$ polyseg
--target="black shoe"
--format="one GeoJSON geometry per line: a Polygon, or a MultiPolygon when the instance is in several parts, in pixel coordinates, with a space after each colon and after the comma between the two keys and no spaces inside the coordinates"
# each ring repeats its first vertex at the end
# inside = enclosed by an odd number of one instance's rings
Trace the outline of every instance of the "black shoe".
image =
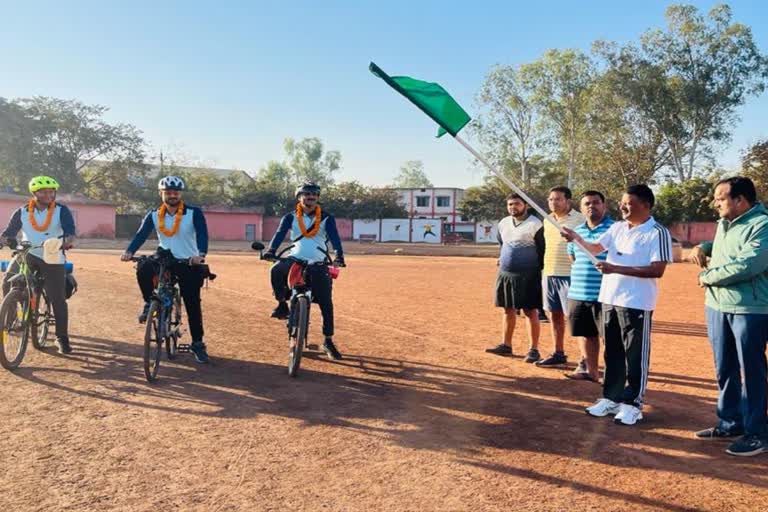
{"type": "Polygon", "coordinates": [[[744,431],[737,431],[731,432],[725,431],[717,427],[713,427],[703,430],[699,431],[695,433],[695,438],[703,440],[725,440],[742,436],[744,431]]]}
{"type": "Polygon", "coordinates": [[[323,345],[323,349],[326,354],[330,359],[337,360],[341,360],[342,356],[335,346],[332,340],[326,339],[323,345]]]}
{"type": "Polygon", "coordinates": [[[726,453],[737,456],[754,456],[764,452],[768,452],[768,440],[766,440],[765,436],[751,435],[746,435],[733,443],[727,448],[726,453]]]}
{"type": "Polygon", "coordinates": [[[485,349],[485,352],[498,355],[512,355],[513,352],[511,347],[503,343],[502,343],[490,348],[485,349]]]}
{"type": "Polygon", "coordinates": [[[287,303],[281,301],[273,311],[271,315],[272,318],[276,318],[282,320],[289,318],[290,312],[287,303]]]}
{"type": "Polygon", "coordinates": [[[535,364],[540,367],[556,367],[565,365],[567,362],[567,356],[562,352],[555,352],[545,359],[539,361],[535,364]]]}
{"type": "Polygon", "coordinates": [[[524,360],[524,362],[529,363],[535,363],[540,360],[542,359],[538,350],[534,348],[530,348],[524,360]]]}
{"type": "Polygon", "coordinates": [[[190,346],[190,350],[194,355],[195,361],[201,364],[205,364],[209,362],[209,357],[206,349],[206,345],[200,341],[194,341],[190,346]]]}
{"type": "Polygon", "coordinates": [[[72,350],[68,337],[60,337],[56,339],[56,345],[60,354],[71,354],[72,350]]]}
{"type": "Polygon", "coordinates": [[[147,319],[149,312],[150,306],[150,302],[146,302],[144,305],[142,310],[138,316],[138,322],[141,324],[145,323],[147,319]]]}

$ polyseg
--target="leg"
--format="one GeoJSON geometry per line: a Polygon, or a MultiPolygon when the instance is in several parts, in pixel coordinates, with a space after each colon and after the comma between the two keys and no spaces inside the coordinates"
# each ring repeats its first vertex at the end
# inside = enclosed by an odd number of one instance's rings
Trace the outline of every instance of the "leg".
{"type": "Polygon", "coordinates": [[[526,324],[529,343],[529,349],[538,349],[540,334],[540,328],[539,309],[532,309],[523,311],[526,317],[526,324]]]}
{"type": "Polygon", "coordinates": [[[618,403],[621,402],[626,380],[626,358],[621,328],[619,322],[618,313],[615,306],[607,305],[603,305],[603,322],[605,341],[605,350],[604,354],[605,362],[605,369],[603,385],[603,397],[618,403]]]}
{"type": "Polygon", "coordinates": [[[187,265],[177,265],[173,267],[174,274],[178,277],[179,283],[180,293],[184,303],[191,337],[193,342],[202,342],[204,334],[203,321],[201,306],[201,290],[203,282],[202,272],[200,268],[187,265]]]}
{"type": "Polygon", "coordinates": [[[13,260],[7,270],[2,282],[2,286],[3,296],[7,294],[11,287],[10,280],[13,276],[17,275],[19,271],[19,266],[16,260],[13,260]]]}
{"type": "Polygon", "coordinates": [[[651,342],[650,336],[651,328],[652,311],[646,311],[622,307],[619,318],[623,334],[627,365],[627,386],[624,391],[624,402],[642,409],[644,395],[646,389],[649,369],[651,342]]]}
{"type": "Polygon", "coordinates": [[[563,311],[550,311],[550,322],[551,332],[554,348],[554,352],[559,353],[564,352],[565,321],[565,315],[563,311]]]}
{"type": "Polygon", "coordinates": [[[587,372],[593,380],[599,380],[599,337],[585,337],[580,339],[580,346],[583,356],[585,359],[587,372]]]}
{"type": "Polygon", "coordinates": [[[138,284],[141,291],[142,297],[146,304],[150,301],[154,288],[154,278],[157,274],[157,270],[152,262],[144,262],[143,264],[137,265],[136,274],[138,284]]]}
{"type": "Polygon", "coordinates": [[[315,266],[311,268],[310,283],[314,300],[318,305],[321,312],[323,323],[322,333],[327,338],[331,338],[334,334],[334,314],[332,298],[332,280],[326,268],[315,266]]]}
{"type": "Polygon", "coordinates": [[[719,419],[718,428],[725,432],[741,433],[743,429],[743,421],[741,404],[742,396],[741,371],[736,340],[726,315],[712,308],[706,308],[706,315],[708,335],[713,352],[718,389],[717,415],[719,419]]]}
{"type": "Polygon", "coordinates": [[[44,278],[44,284],[45,292],[52,306],[54,314],[56,334],[57,338],[68,338],[68,305],[66,301],[65,289],[66,279],[66,270],[64,264],[48,264],[40,262],[39,267],[40,271],[44,278]]]}
{"type": "Polygon", "coordinates": [[[505,308],[502,322],[503,340],[503,344],[511,348],[512,346],[512,340],[514,332],[516,325],[516,310],[513,308],[505,308]]]}
{"type": "Polygon", "coordinates": [[[271,282],[274,296],[279,303],[285,303],[290,297],[290,291],[287,284],[287,279],[290,269],[293,264],[292,260],[281,260],[272,265],[271,270],[271,282]]]}
{"type": "Polygon", "coordinates": [[[744,372],[744,380],[742,388],[742,397],[744,430],[746,435],[755,435],[764,436],[768,431],[766,424],[768,420],[766,413],[768,406],[767,389],[768,369],[766,363],[766,337],[768,337],[768,315],[753,314],[751,315],[728,315],[735,338],[739,361],[744,372]]]}

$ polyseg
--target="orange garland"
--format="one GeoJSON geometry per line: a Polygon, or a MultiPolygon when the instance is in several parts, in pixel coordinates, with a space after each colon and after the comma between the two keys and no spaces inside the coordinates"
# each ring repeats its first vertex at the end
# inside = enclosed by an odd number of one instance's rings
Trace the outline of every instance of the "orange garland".
{"type": "Polygon", "coordinates": [[[318,233],[320,228],[321,212],[321,207],[318,205],[315,206],[315,220],[312,229],[308,232],[304,223],[304,212],[302,207],[300,203],[297,203],[296,210],[296,215],[298,219],[299,228],[304,237],[308,238],[312,238],[318,233]]]}
{"type": "Polygon", "coordinates": [[[47,230],[51,222],[52,218],[55,208],[55,201],[49,204],[46,218],[45,222],[42,226],[38,226],[35,219],[34,212],[36,205],[35,199],[30,199],[28,206],[28,214],[30,223],[34,229],[41,232],[47,230]]]}
{"type": "Polygon", "coordinates": [[[165,220],[164,220],[167,208],[165,203],[162,204],[158,211],[158,228],[165,236],[169,237],[173,237],[177,232],[179,228],[183,214],[184,210],[184,202],[180,201],[178,209],[175,214],[175,217],[173,227],[171,231],[165,230],[165,220]]]}

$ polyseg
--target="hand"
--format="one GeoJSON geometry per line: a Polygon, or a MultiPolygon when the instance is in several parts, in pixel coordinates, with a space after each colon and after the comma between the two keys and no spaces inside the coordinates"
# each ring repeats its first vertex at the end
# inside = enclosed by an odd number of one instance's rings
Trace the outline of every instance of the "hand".
{"type": "Polygon", "coordinates": [[[343,256],[341,256],[337,255],[334,260],[333,262],[333,266],[336,267],[346,267],[345,261],[343,256]]]}
{"type": "Polygon", "coordinates": [[[708,285],[703,283],[701,279],[702,278],[702,274],[699,274],[699,275],[697,279],[697,283],[700,288],[707,288],[708,286],[708,285]]]}
{"type": "Polygon", "coordinates": [[[562,229],[560,233],[562,237],[566,239],[568,242],[572,242],[575,240],[581,241],[581,237],[574,231],[571,229],[567,227],[562,227],[562,229]]]}
{"type": "Polygon", "coordinates": [[[205,262],[205,257],[203,256],[191,256],[189,260],[189,264],[192,265],[197,265],[204,264],[205,262]]]}
{"type": "Polygon", "coordinates": [[[274,261],[277,259],[274,251],[270,250],[269,250],[262,252],[261,258],[262,260],[269,261],[274,261]]]}
{"type": "Polygon", "coordinates": [[[704,252],[700,246],[695,246],[691,251],[688,256],[688,261],[692,262],[702,268],[707,268],[707,258],[704,252]]]}
{"type": "Polygon", "coordinates": [[[598,261],[594,266],[603,274],[610,274],[616,272],[617,266],[606,262],[598,261]]]}
{"type": "Polygon", "coordinates": [[[121,261],[126,262],[130,261],[131,259],[134,255],[134,253],[127,251],[120,256],[121,261]]]}

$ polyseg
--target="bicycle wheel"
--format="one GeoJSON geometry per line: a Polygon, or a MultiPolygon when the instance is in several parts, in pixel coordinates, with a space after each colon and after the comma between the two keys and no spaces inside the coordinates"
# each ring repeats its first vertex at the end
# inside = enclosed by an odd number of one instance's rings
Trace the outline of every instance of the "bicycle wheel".
{"type": "Polygon", "coordinates": [[[152,382],[156,380],[159,368],[163,344],[160,335],[161,310],[159,302],[153,300],[149,310],[146,325],[144,344],[144,351],[143,355],[145,376],[148,382],[152,382]]]}
{"type": "Polygon", "coordinates": [[[308,323],[309,303],[306,296],[299,296],[296,300],[294,307],[296,310],[292,311],[293,325],[292,334],[290,341],[288,372],[289,376],[294,377],[297,375],[299,368],[303,349],[307,340],[308,323]]]}
{"type": "Polygon", "coordinates": [[[22,361],[25,354],[29,335],[29,305],[25,290],[11,290],[4,298],[0,307],[0,321],[2,328],[0,358],[0,364],[9,371],[18,367],[22,361]]]}
{"type": "Polygon", "coordinates": [[[173,302],[170,310],[167,315],[169,325],[167,331],[168,334],[165,339],[166,352],[168,360],[172,360],[176,357],[178,350],[178,340],[180,336],[181,316],[181,298],[178,290],[176,290],[173,302]]]}
{"type": "Polygon", "coordinates": [[[43,291],[37,296],[31,326],[31,338],[32,344],[38,351],[47,346],[49,342],[49,327],[54,324],[54,317],[51,305],[43,291]]]}

